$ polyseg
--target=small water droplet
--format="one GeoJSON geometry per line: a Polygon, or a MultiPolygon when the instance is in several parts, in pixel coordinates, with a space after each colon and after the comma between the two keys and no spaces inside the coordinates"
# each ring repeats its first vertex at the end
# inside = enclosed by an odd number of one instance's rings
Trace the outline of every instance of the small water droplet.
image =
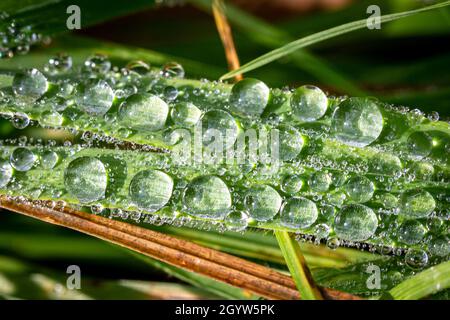
{"type": "Polygon", "coordinates": [[[269,101],[270,95],[270,90],[265,83],[259,80],[250,78],[245,79],[240,81],[233,85],[229,100],[230,106],[230,110],[234,113],[243,116],[250,116],[248,117],[260,116],[263,112],[269,101]]]}
{"type": "Polygon", "coordinates": [[[281,211],[280,216],[280,220],[281,224],[287,227],[292,228],[298,228],[302,229],[311,226],[317,219],[318,215],[318,211],[315,203],[308,199],[301,197],[295,197],[288,200],[284,205],[281,211]]]}
{"type": "Polygon", "coordinates": [[[342,208],[336,217],[334,223],[334,228],[337,236],[342,239],[350,241],[363,241],[369,239],[375,232],[378,226],[378,219],[374,212],[369,208],[363,205],[357,204],[352,204],[342,208]]]}
{"type": "Polygon", "coordinates": [[[37,159],[37,157],[32,151],[27,148],[21,147],[19,147],[14,150],[10,157],[10,163],[12,167],[18,171],[22,171],[24,172],[30,170],[34,165],[37,159]]]}
{"type": "Polygon", "coordinates": [[[272,219],[278,212],[280,208],[282,203],[282,199],[276,190],[271,187],[266,185],[257,186],[249,190],[246,194],[244,200],[244,204],[248,211],[250,215],[250,217],[258,221],[267,221],[272,219]]]}
{"type": "Polygon", "coordinates": [[[130,184],[129,191],[130,200],[141,209],[151,212],[155,212],[164,206],[171,198],[173,189],[173,182],[172,178],[162,171],[156,170],[146,170],[138,173],[134,176],[130,184]]]}
{"type": "Polygon", "coordinates": [[[328,101],[327,97],[323,91],[319,88],[314,86],[306,85],[299,88],[295,90],[290,99],[290,103],[294,117],[299,120],[305,122],[310,122],[315,121],[319,119],[326,113],[328,105],[328,101]]]}

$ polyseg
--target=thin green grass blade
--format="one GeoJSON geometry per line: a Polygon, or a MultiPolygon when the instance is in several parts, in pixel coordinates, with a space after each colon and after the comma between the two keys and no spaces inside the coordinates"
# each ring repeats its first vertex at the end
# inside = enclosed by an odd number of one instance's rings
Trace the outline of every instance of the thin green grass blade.
{"type": "Polygon", "coordinates": [[[294,239],[292,239],[289,233],[285,231],[275,231],[275,234],[289,270],[294,281],[299,291],[302,300],[323,300],[322,296],[318,288],[315,284],[312,276],[307,266],[299,245],[294,239]]]}
{"type": "MultiPolygon", "coordinates": [[[[226,9],[227,16],[230,21],[248,35],[249,39],[269,48],[276,48],[294,40],[292,36],[280,29],[246,12],[231,4],[227,4],[226,9]]],[[[343,92],[353,95],[365,95],[367,94],[348,78],[337,71],[324,60],[304,50],[293,53],[292,62],[301,70],[303,70],[312,75],[323,83],[331,86],[343,92]]],[[[191,0],[191,2],[203,10],[210,12],[210,0],[191,0]]]]}
{"type": "Polygon", "coordinates": [[[447,261],[427,269],[404,281],[389,291],[390,296],[397,300],[412,300],[424,298],[439,291],[450,288],[450,261],[447,261]]]}
{"type": "MultiPolygon", "coordinates": [[[[220,79],[223,80],[231,78],[238,74],[244,73],[253,70],[294,52],[300,49],[325,40],[347,33],[364,28],[366,27],[367,19],[360,19],[362,20],[355,21],[322,31],[306,37],[297,40],[277,49],[271,51],[245,64],[238,69],[234,70],[223,75],[220,79]]],[[[446,1],[437,4],[414,10],[380,16],[380,22],[383,23],[411,16],[419,13],[444,7],[450,5],[450,1],[446,1]]]]}

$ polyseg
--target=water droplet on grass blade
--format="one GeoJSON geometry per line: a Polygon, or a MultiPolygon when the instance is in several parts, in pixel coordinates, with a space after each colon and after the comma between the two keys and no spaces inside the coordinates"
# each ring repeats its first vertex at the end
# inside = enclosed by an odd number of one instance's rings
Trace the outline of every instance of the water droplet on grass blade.
{"type": "Polygon", "coordinates": [[[165,64],[162,71],[164,76],[170,78],[175,78],[173,77],[180,78],[184,78],[185,74],[185,73],[184,69],[182,65],[176,62],[170,62],[165,64]]]}
{"type": "Polygon", "coordinates": [[[279,155],[282,161],[290,161],[295,159],[300,153],[304,145],[304,141],[303,137],[297,129],[293,127],[289,126],[284,126],[279,128],[279,155]]]}
{"type": "Polygon", "coordinates": [[[231,211],[225,218],[224,222],[225,224],[227,229],[232,231],[239,232],[243,231],[247,228],[249,219],[248,215],[245,212],[241,211],[231,211]]]}
{"type": "Polygon", "coordinates": [[[413,132],[408,138],[407,143],[407,147],[410,155],[416,159],[421,159],[428,156],[431,152],[432,148],[432,140],[429,135],[423,132],[413,132]]]}
{"type": "Polygon", "coordinates": [[[422,218],[427,216],[431,214],[435,208],[436,204],[435,200],[431,194],[427,191],[423,190],[408,190],[403,193],[401,197],[400,209],[400,213],[405,216],[412,218],[422,218]]]}
{"type": "Polygon", "coordinates": [[[92,72],[103,73],[105,73],[110,70],[111,66],[111,62],[108,60],[107,56],[100,54],[95,54],[87,59],[84,64],[86,69],[92,72]]]}
{"type": "Polygon", "coordinates": [[[328,190],[332,182],[332,178],[330,174],[328,172],[324,172],[318,171],[320,172],[315,172],[310,178],[308,181],[308,184],[311,189],[312,190],[316,192],[324,192],[328,190]]]}
{"type": "Polygon", "coordinates": [[[2,188],[6,186],[8,184],[11,179],[13,175],[13,170],[9,162],[8,162],[4,160],[0,160],[0,188],[2,188]]]}
{"type": "Polygon", "coordinates": [[[45,67],[45,71],[52,75],[54,75],[62,73],[70,70],[72,66],[72,57],[68,55],[64,54],[59,54],[54,57],[50,58],[48,62],[45,67]]]}
{"type": "Polygon", "coordinates": [[[383,128],[383,117],[377,105],[372,99],[362,98],[349,98],[340,103],[338,107],[333,114],[331,124],[331,128],[334,135],[338,140],[348,145],[358,147],[364,147],[375,141],[379,136],[383,128]]]}
{"type": "Polygon", "coordinates": [[[94,115],[102,115],[106,113],[111,107],[114,99],[114,93],[111,87],[106,81],[102,80],[93,80],[84,84],[80,84],[77,88],[77,93],[76,102],[80,109],[87,113],[94,115]]]}
{"type": "Polygon", "coordinates": [[[193,104],[189,102],[182,102],[177,104],[172,108],[171,113],[171,118],[174,123],[181,126],[185,127],[189,127],[194,125],[198,122],[200,118],[202,113],[200,109],[193,104]]]}
{"type": "Polygon", "coordinates": [[[136,94],[127,98],[119,107],[118,116],[120,123],[130,128],[137,128],[142,130],[155,131],[159,130],[163,128],[167,118],[169,109],[167,104],[158,97],[151,94],[136,94]]]}
{"type": "Polygon", "coordinates": [[[363,205],[357,204],[354,204],[343,207],[335,218],[334,227],[337,236],[342,239],[350,241],[363,241],[369,239],[375,232],[378,226],[378,219],[374,212],[369,208],[363,205]]]}
{"type": "Polygon", "coordinates": [[[405,257],[405,261],[406,263],[410,268],[415,270],[420,269],[424,267],[428,264],[428,259],[429,261],[428,255],[424,250],[410,249],[406,253],[405,257]]]}
{"type": "Polygon", "coordinates": [[[12,153],[10,157],[10,163],[12,167],[18,171],[22,171],[24,172],[30,170],[34,165],[37,159],[37,157],[32,151],[28,149],[23,147],[20,147],[15,149],[12,153]]]}
{"type": "Polygon", "coordinates": [[[281,184],[281,187],[282,191],[288,194],[294,194],[300,191],[303,185],[303,181],[300,176],[294,175],[289,175],[291,176],[286,176],[283,180],[281,184]]]}
{"type": "Polygon", "coordinates": [[[58,156],[54,151],[48,150],[41,155],[41,164],[43,168],[47,169],[51,169],[55,166],[58,161],[58,156]]]}
{"type": "Polygon", "coordinates": [[[16,128],[19,129],[24,129],[29,125],[30,121],[29,117],[26,114],[20,113],[16,114],[15,113],[11,120],[12,125],[16,128]]]}
{"type": "Polygon", "coordinates": [[[433,239],[432,239],[429,244],[429,249],[432,255],[443,257],[450,255],[450,242],[448,238],[444,236],[433,239]]]}
{"type": "Polygon", "coordinates": [[[91,157],[80,157],[70,162],[64,173],[64,183],[66,188],[70,194],[78,199],[82,203],[89,203],[104,198],[107,186],[108,179],[106,169],[103,163],[99,159],[91,157]]]}
{"type": "Polygon", "coordinates": [[[63,122],[63,116],[59,113],[55,111],[44,111],[41,115],[40,119],[39,120],[40,124],[44,126],[49,126],[53,127],[57,126],[61,126],[63,122]]]}
{"type": "Polygon", "coordinates": [[[313,201],[302,197],[296,197],[288,200],[284,205],[281,211],[280,216],[280,220],[281,224],[287,227],[292,228],[298,228],[302,229],[311,226],[317,219],[318,215],[318,211],[316,205],[313,201]]]}
{"type": "Polygon", "coordinates": [[[270,90],[265,83],[259,80],[250,78],[245,79],[240,81],[233,85],[229,100],[230,106],[230,110],[234,113],[244,116],[254,117],[262,114],[269,101],[270,95],[270,90]]]}
{"type": "Polygon", "coordinates": [[[351,201],[358,203],[363,203],[369,201],[372,197],[374,193],[375,187],[372,181],[367,178],[363,176],[358,177],[354,177],[349,179],[345,187],[346,193],[350,197],[351,201]]]}
{"type": "Polygon", "coordinates": [[[187,211],[189,214],[200,217],[220,220],[224,218],[226,214],[230,211],[231,205],[231,194],[226,184],[219,178],[215,176],[201,176],[196,178],[189,184],[184,193],[183,201],[187,211]]]}
{"type": "Polygon", "coordinates": [[[129,195],[133,203],[141,209],[151,212],[155,212],[164,206],[171,198],[173,187],[173,182],[172,178],[162,171],[156,170],[146,170],[138,173],[134,176],[130,184],[129,191],[129,195]]]}
{"type": "Polygon", "coordinates": [[[220,110],[213,110],[205,113],[201,121],[203,133],[203,144],[207,146],[215,141],[215,133],[219,134],[223,142],[228,141],[230,144],[235,142],[237,138],[239,129],[235,119],[231,116],[228,112],[220,110]]]}
{"type": "Polygon", "coordinates": [[[421,223],[415,220],[411,220],[404,222],[400,227],[398,233],[398,238],[401,242],[412,245],[412,244],[416,244],[420,242],[426,234],[427,230],[421,223]]]}
{"type": "Polygon", "coordinates": [[[16,73],[13,79],[12,87],[13,91],[16,95],[29,101],[33,101],[38,99],[47,92],[49,85],[47,79],[39,70],[35,69],[29,69],[22,72],[16,73]]]}
{"type": "Polygon", "coordinates": [[[310,122],[315,121],[321,118],[326,112],[328,105],[328,99],[324,92],[319,88],[314,86],[306,85],[299,88],[295,90],[290,99],[290,103],[294,118],[304,122],[310,122]]]}
{"type": "Polygon", "coordinates": [[[258,221],[267,221],[272,219],[278,212],[282,203],[282,199],[276,190],[269,186],[265,185],[261,186],[257,186],[251,189],[247,192],[245,196],[244,203],[250,215],[250,217],[258,221]]]}

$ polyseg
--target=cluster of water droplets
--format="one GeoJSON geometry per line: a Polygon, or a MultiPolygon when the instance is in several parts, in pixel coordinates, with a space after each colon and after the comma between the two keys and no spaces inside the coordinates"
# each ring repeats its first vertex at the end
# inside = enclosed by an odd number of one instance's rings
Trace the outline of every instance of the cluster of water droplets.
{"type": "Polygon", "coordinates": [[[413,131],[394,126],[389,120],[392,115],[427,125],[439,119],[435,113],[427,118],[420,114],[384,106],[372,98],[331,98],[315,86],[302,86],[294,91],[269,89],[263,82],[255,79],[246,79],[237,83],[229,90],[224,84],[203,80],[195,85],[185,80],[183,66],[170,62],[157,71],[140,61],[132,62],[122,69],[114,67],[105,56],[95,55],[87,59],[82,67],[73,67],[71,57],[63,54],[50,59],[43,71],[32,69],[15,74],[12,84],[13,97],[4,92],[0,97],[2,110],[15,112],[7,114],[17,129],[27,128],[33,117],[42,127],[69,128],[75,133],[83,132],[84,144],[78,149],[72,145],[70,153],[24,146],[13,148],[0,157],[0,189],[15,189],[14,177],[36,170],[60,176],[62,185],[55,182],[61,196],[92,207],[92,212],[101,212],[107,207],[123,207],[113,212],[121,216],[127,212],[155,213],[166,221],[204,221],[222,225],[229,230],[242,231],[249,226],[277,225],[322,239],[332,248],[347,243],[371,242],[394,247],[399,246],[416,247],[407,252],[407,261],[424,261],[416,251],[422,246],[436,256],[448,256],[449,245],[445,230],[448,226],[449,197],[444,191],[428,190],[426,186],[439,186],[450,181],[440,158],[432,158],[439,143],[431,131],[413,131]],[[132,151],[147,145],[165,146],[177,144],[171,130],[178,128],[190,129],[202,123],[205,149],[211,141],[208,128],[227,133],[233,143],[246,128],[273,128],[279,131],[280,170],[271,173],[267,165],[259,163],[190,167],[174,166],[169,158],[133,153],[132,159],[117,151],[112,155],[113,162],[100,155],[78,153],[93,147],[92,141],[113,144],[118,149],[122,139],[130,140],[132,151]],[[416,188],[402,189],[414,180],[416,188]],[[386,143],[390,138],[396,143],[386,143]],[[431,220],[439,222],[430,225],[431,220]]]}
{"type": "Polygon", "coordinates": [[[42,43],[46,44],[50,42],[50,38],[39,33],[34,30],[32,25],[23,25],[4,11],[0,11],[0,58],[11,58],[16,54],[27,54],[31,46],[42,43]]]}

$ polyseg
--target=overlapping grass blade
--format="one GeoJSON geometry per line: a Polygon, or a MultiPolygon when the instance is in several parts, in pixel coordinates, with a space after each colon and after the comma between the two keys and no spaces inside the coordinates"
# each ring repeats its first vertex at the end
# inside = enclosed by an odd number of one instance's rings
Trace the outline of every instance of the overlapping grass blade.
{"type": "MultiPolygon", "coordinates": [[[[244,73],[253,70],[294,52],[300,49],[325,40],[353,31],[361,29],[366,27],[367,19],[360,19],[362,20],[355,21],[322,31],[309,36],[304,37],[265,54],[245,64],[238,69],[225,74],[220,78],[223,80],[231,78],[238,74],[244,73]]],[[[444,7],[450,5],[450,1],[447,1],[414,10],[380,16],[380,23],[392,21],[414,15],[423,12],[444,7]]]]}

